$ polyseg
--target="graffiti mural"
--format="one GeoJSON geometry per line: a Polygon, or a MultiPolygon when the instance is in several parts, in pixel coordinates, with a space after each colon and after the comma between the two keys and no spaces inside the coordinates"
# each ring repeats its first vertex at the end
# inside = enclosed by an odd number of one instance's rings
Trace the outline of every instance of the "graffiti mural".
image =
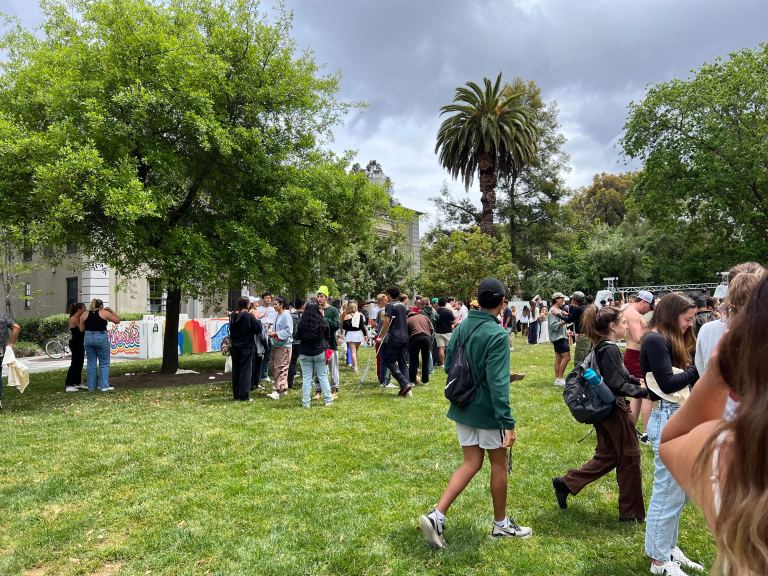
{"type": "Polygon", "coordinates": [[[111,355],[118,355],[139,356],[141,351],[141,328],[137,322],[131,322],[124,324],[113,325],[108,334],[110,343],[111,355]]]}
{"type": "Polygon", "coordinates": [[[184,354],[201,353],[221,350],[221,342],[228,333],[228,319],[211,318],[210,319],[188,320],[180,330],[178,339],[179,353],[184,354]]]}
{"type": "Polygon", "coordinates": [[[216,333],[211,337],[210,346],[210,351],[221,351],[221,345],[224,338],[229,335],[229,324],[227,323],[222,325],[216,333]]]}

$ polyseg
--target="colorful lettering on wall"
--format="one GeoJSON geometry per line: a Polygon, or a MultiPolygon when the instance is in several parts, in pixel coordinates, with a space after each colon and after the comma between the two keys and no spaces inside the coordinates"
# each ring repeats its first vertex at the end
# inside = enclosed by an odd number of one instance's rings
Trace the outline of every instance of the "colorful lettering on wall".
{"type": "Polygon", "coordinates": [[[119,324],[114,326],[108,332],[111,350],[111,355],[139,355],[141,350],[141,330],[137,322],[132,322],[125,324],[119,324]]]}

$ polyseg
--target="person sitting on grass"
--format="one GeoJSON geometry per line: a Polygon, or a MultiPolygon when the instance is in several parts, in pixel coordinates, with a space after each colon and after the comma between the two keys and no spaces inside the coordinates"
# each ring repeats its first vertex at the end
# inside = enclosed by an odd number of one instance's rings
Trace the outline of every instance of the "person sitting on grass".
{"type": "Polygon", "coordinates": [[[449,508],[481,468],[486,450],[491,464],[490,484],[493,509],[492,538],[526,538],[532,534],[531,528],[520,526],[506,515],[508,465],[506,448],[514,444],[516,438],[515,425],[509,401],[509,384],[510,351],[507,333],[499,324],[496,318],[504,304],[505,287],[498,279],[486,278],[480,282],[477,297],[481,310],[471,310],[452,338],[446,356],[446,373],[450,369],[457,338],[461,338],[477,390],[474,399],[463,409],[451,404],[447,417],[455,421],[458,439],[463,452],[463,463],[454,473],[436,507],[428,513],[419,517],[419,525],[427,543],[434,548],[444,548],[446,544],[443,534],[445,518],[449,508]]]}

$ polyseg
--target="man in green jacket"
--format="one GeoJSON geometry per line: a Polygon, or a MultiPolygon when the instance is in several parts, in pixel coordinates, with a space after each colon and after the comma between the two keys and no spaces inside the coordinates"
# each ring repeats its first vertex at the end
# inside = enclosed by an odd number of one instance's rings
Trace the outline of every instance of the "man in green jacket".
{"type": "Polygon", "coordinates": [[[505,287],[498,279],[486,278],[479,283],[477,298],[481,309],[469,311],[468,316],[454,331],[446,353],[445,371],[449,373],[458,334],[461,339],[477,389],[474,399],[463,409],[451,404],[447,417],[455,421],[458,439],[463,451],[463,463],[454,473],[434,510],[419,517],[420,527],[428,544],[435,548],[445,548],[445,541],[443,535],[445,516],[450,506],[481,468],[486,450],[491,464],[490,482],[494,516],[491,532],[492,537],[526,538],[532,534],[531,528],[520,526],[507,517],[506,508],[508,466],[506,449],[516,441],[515,424],[509,401],[510,361],[509,339],[506,332],[499,324],[497,318],[504,304],[505,287]]]}

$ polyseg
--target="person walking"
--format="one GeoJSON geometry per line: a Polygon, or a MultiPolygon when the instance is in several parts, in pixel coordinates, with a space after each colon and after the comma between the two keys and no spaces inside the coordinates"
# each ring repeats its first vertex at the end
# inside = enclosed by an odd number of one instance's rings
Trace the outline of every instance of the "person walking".
{"type": "Polygon", "coordinates": [[[453,330],[453,326],[455,318],[452,311],[447,306],[447,302],[443,297],[438,300],[436,312],[437,314],[437,320],[434,325],[435,329],[435,338],[438,351],[438,361],[435,365],[443,366],[445,361],[445,351],[450,341],[453,330]]]}
{"type": "Polygon", "coordinates": [[[659,447],[664,427],[686,398],[689,388],[698,380],[698,372],[692,358],[695,348],[695,339],[692,329],[696,308],[692,300],[677,291],[664,296],[656,306],[648,331],[642,339],[640,358],[642,372],[647,374],[646,381],[650,399],[655,402],[647,427],[647,432],[654,454],[654,485],[646,517],[645,552],[651,559],[650,572],[657,575],[676,576],[687,576],[681,567],[702,570],[701,565],[690,560],[677,545],[680,517],[687,498],[683,489],[676,481],[660,457],[659,447]]]}
{"type": "Polygon", "coordinates": [[[418,383],[419,354],[421,357],[421,364],[422,368],[421,383],[426,384],[429,382],[432,333],[434,332],[434,328],[428,317],[420,313],[410,312],[407,317],[407,324],[409,335],[409,378],[410,382],[418,383]]]}
{"type": "Polygon", "coordinates": [[[310,408],[313,377],[313,373],[318,379],[323,400],[326,406],[332,405],[333,401],[330,384],[328,378],[328,368],[325,357],[325,353],[329,345],[330,331],[327,320],[323,316],[318,304],[314,302],[306,302],[297,333],[297,339],[299,343],[294,352],[298,357],[302,373],[302,407],[310,408]]]}
{"type": "MultiPolygon", "coordinates": [[[[260,338],[262,331],[262,324],[257,318],[259,312],[250,309],[250,299],[244,296],[238,299],[237,310],[231,313],[229,327],[231,344],[230,348],[232,360],[232,386],[233,400],[240,401],[251,401],[250,392],[252,388],[252,370],[254,370],[254,362],[253,358],[256,353],[256,338],[260,338]]],[[[257,363],[256,368],[260,369],[260,364],[257,363]]]]}
{"type": "Polygon", "coordinates": [[[361,343],[368,341],[368,333],[365,318],[362,313],[358,311],[358,305],[354,301],[350,301],[345,309],[342,319],[342,327],[345,332],[345,337],[348,347],[351,352],[351,365],[353,373],[358,371],[358,353],[361,343]]]}
{"type": "Polygon", "coordinates": [[[598,308],[591,306],[581,317],[581,330],[592,341],[596,364],[605,383],[616,396],[616,405],[612,413],[605,419],[594,424],[597,440],[595,452],[592,459],[577,469],[571,469],[563,476],[552,479],[557,501],[561,509],[567,508],[567,497],[578,493],[589,484],[606,475],[615,468],[619,490],[619,520],[627,522],[644,521],[645,511],[642,489],[641,453],[629,406],[625,397],[647,397],[647,389],[640,387],[640,380],[630,375],[623,364],[621,352],[617,343],[626,335],[627,325],[621,311],[611,307],[598,308]]]}
{"type": "Polygon", "coordinates": [[[435,548],[445,548],[444,527],[447,512],[452,504],[482,467],[486,451],[491,464],[491,495],[493,507],[492,538],[526,538],[532,534],[531,528],[519,525],[507,516],[507,486],[508,464],[506,449],[514,444],[516,437],[515,423],[509,401],[509,378],[510,356],[508,336],[496,319],[503,305],[505,287],[498,279],[486,278],[479,283],[477,296],[481,309],[470,311],[452,338],[446,356],[446,372],[450,371],[457,338],[461,339],[477,390],[474,399],[463,409],[451,404],[447,416],[455,422],[458,440],[463,452],[463,462],[454,473],[435,508],[419,518],[419,525],[427,544],[435,548]]]}
{"type": "Polygon", "coordinates": [[[80,330],[79,320],[82,315],[86,313],[86,307],[84,303],[75,303],[71,305],[69,312],[68,328],[71,335],[68,344],[71,354],[71,363],[66,376],[65,383],[65,392],[76,392],[82,389],[88,389],[82,383],[82,371],[85,359],[84,332],[80,330]]]}
{"type": "Polygon", "coordinates": [[[397,286],[391,286],[385,290],[389,301],[385,307],[385,316],[382,330],[385,340],[385,346],[382,351],[384,363],[399,385],[399,396],[409,396],[413,387],[407,376],[408,370],[406,359],[408,349],[409,337],[407,323],[407,308],[399,301],[400,291],[397,286]]]}
{"type": "Polygon", "coordinates": [[[120,318],[109,307],[105,307],[103,301],[99,299],[93,299],[90,304],[90,308],[87,314],[82,314],[79,319],[79,329],[84,332],[84,347],[87,358],[86,377],[88,390],[94,392],[98,383],[100,391],[105,392],[115,389],[109,385],[109,370],[111,355],[110,342],[107,333],[107,323],[120,324],[120,318]],[[97,376],[97,361],[98,363],[98,379],[97,376]]]}
{"type": "Polygon", "coordinates": [[[274,400],[279,400],[287,395],[288,387],[288,373],[292,351],[293,333],[293,321],[285,298],[277,295],[274,299],[274,306],[276,313],[274,327],[269,333],[271,349],[270,360],[270,367],[274,376],[273,391],[267,397],[274,400]]]}

